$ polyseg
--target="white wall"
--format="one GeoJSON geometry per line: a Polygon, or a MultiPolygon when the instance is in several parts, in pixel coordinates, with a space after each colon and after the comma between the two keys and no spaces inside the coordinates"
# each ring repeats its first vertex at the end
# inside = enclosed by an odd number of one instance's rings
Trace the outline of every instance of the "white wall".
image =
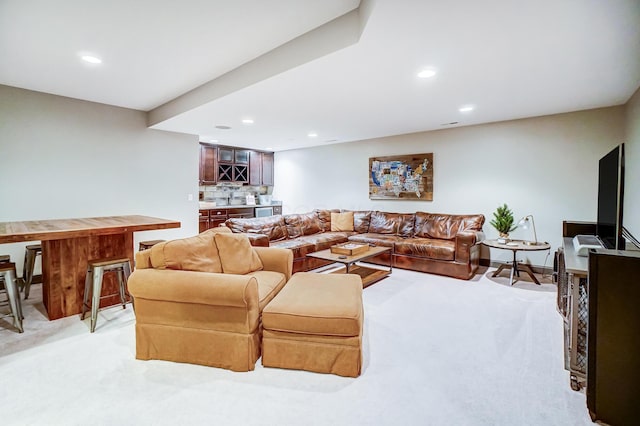
{"type": "Polygon", "coordinates": [[[625,172],[625,185],[624,200],[623,225],[635,238],[640,240],[640,135],[640,90],[639,88],[627,104],[626,115],[625,172]]]}
{"type": "MultiPolygon", "coordinates": [[[[274,198],[284,200],[284,213],[303,212],[318,208],[374,209],[385,211],[406,212],[422,211],[463,214],[483,213],[486,218],[484,229],[488,238],[497,238],[497,233],[489,222],[497,206],[507,202],[517,220],[528,214],[534,214],[538,240],[550,242],[553,251],[562,244],[562,220],[595,221],[597,213],[597,174],[599,158],[625,139],[625,111],[623,106],[587,111],[389,137],[276,153],[274,198]],[[374,156],[434,152],[434,198],[433,202],[401,201],[371,201],[368,197],[368,158],[374,156]]],[[[537,265],[552,266],[552,257],[543,252],[522,257],[537,265]]],[[[510,260],[510,252],[483,249],[483,257],[493,260],[510,260]]],[[[518,229],[511,234],[512,238],[531,239],[531,230],[518,229]]]]}
{"type": "MultiPolygon", "coordinates": [[[[151,231],[134,233],[136,243],[142,239],[173,238],[197,234],[198,184],[198,136],[166,132],[147,129],[145,112],[109,106],[9,87],[0,85],[0,222],[45,219],[138,214],[181,221],[182,225],[179,229],[151,231]],[[194,201],[188,201],[188,194],[193,194],[194,201]]],[[[0,254],[9,254],[21,269],[25,244],[0,244],[0,254]]]]}

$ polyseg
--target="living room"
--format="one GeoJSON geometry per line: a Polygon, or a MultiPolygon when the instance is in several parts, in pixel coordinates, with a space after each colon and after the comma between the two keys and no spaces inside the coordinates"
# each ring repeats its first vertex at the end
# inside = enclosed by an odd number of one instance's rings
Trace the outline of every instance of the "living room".
{"type": "MultiPolygon", "coordinates": [[[[317,208],[411,212],[421,211],[458,214],[484,214],[486,238],[497,238],[499,233],[488,224],[497,206],[507,202],[517,218],[534,215],[538,240],[550,242],[551,251],[529,254],[521,258],[549,276],[555,250],[562,245],[562,220],[594,222],[597,211],[598,160],[619,143],[625,142],[625,176],[624,225],[633,235],[640,236],[640,195],[634,185],[640,178],[640,68],[638,61],[638,26],[628,25],[639,17],[637,2],[619,3],[605,14],[597,7],[584,12],[594,25],[611,25],[609,36],[627,41],[614,47],[605,38],[599,45],[584,46],[580,54],[601,62],[612,50],[620,62],[605,64],[612,74],[600,82],[601,68],[588,75],[595,91],[621,90],[622,96],[576,98],[576,89],[568,79],[555,82],[566,102],[561,106],[543,103],[550,90],[537,85],[536,114],[515,117],[505,113],[477,118],[488,105],[476,101],[478,109],[469,116],[457,111],[458,103],[437,107],[444,111],[432,125],[326,143],[335,135],[321,135],[322,144],[305,139],[306,146],[276,150],[274,197],[283,201],[283,213],[304,213],[317,208]],[[433,152],[434,164],[434,201],[382,201],[369,199],[367,173],[370,157],[433,152]]],[[[148,381],[136,381],[124,394],[145,393],[152,385],[155,401],[138,401],[159,417],[100,417],[98,424],[117,419],[124,422],[159,423],[189,419],[202,423],[203,417],[154,406],[166,397],[167,407],[212,410],[197,394],[200,386],[206,397],[229,404],[223,423],[258,422],[246,413],[233,415],[231,411],[245,411],[247,403],[264,409],[272,391],[290,402],[294,415],[288,422],[381,424],[402,423],[499,424],[561,424],[566,420],[580,424],[588,418],[583,394],[571,391],[562,363],[560,318],[554,319],[551,293],[483,284],[484,298],[502,298],[504,311],[519,307],[528,313],[523,322],[511,326],[535,330],[535,312],[543,317],[533,338],[516,341],[554,351],[552,365],[538,365],[542,358],[500,359],[514,376],[503,376],[493,369],[474,376],[466,365],[458,366],[467,376],[455,383],[498,396],[512,405],[508,410],[495,401],[482,410],[465,390],[457,402],[455,386],[429,388],[437,363],[413,377],[414,372],[391,364],[406,355],[413,367],[420,356],[450,357],[471,347],[458,346],[466,328],[456,321],[434,327],[451,336],[451,347],[439,350],[423,342],[405,345],[392,339],[399,331],[384,324],[395,314],[393,325],[412,320],[412,311],[402,312],[408,294],[446,303],[438,285],[451,284],[429,274],[394,271],[394,275],[365,290],[366,307],[371,313],[371,346],[386,356],[369,354],[364,376],[352,382],[309,374],[297,376],[263,368],[256,383],[247,375],[211,372],[190,366],[148,367],[130,355],[132,330],[117,335],[118,325],[131,328],[134,318],[107,311],[105,334],[92,342],[69,339],[71,353],[57,346],[83,322],[51,321],[58,334],[48,336],[52,357],[70,356],[61,369],[84,361],[73,355],[119,347],[128,374],[147,376],[148,381]],[[357,407],[380,415],[353,417],[339,400],[346,387],[350,397],[374,395],[375,399],[357,407]],[[387,375],[358,384],[380,362],[402,378],[389,386],[394,395],[385,393],[387,375]],[[554,369],[553,380],[533,383],[526,380],[554,369]],[[403,354],[379,344],[382,338],[402,344],[403,354]],[[511,396],[517,391],[508,382],[518,383],[526,400],[511,396]],[[563,398],[554,403],[539,395],[547,392],[563,398]],[[493,374],[498,378],[489,387],[478,383],[493,374]],[[403,292],[418,279],[424,288],[403,292]],[[523,380],[517,375],[518,367],[531,369],[523,380]],[[429,417],[420,406],[426,400],[425,410],[443,410],[429,417]],[[201,382],[201,376],[209,378],[220,388],[201,382]],[[181,392],[179,399],[171,399],[170,391],[181,392]],[[552,383],[559,389],[537,388],[552,383]],[[520,296],[527,300],[526,307],[518,303],[520,296]],[[492,418],[491,408],[503,416],[492,418]],[[553,333],[552,342],[540,342],[553,333]],[[547,404],[567,404],[568,409],[547,404]]],[[[135,233],[135,240],[184,238],[197,234],[198,150],[203,134],[149,128],[149,108],[120,106],[82,96],[93,84],[89,79],[61,94],[46,93],[46,80],[52,77],[46,59],[39,70],[25,70],[3,60],[2,70],[36,73],[43,85],[26,87],[5,76],[0,82],[0,178],[0,222],[136,214],[180,220],[181,228],[135,233]]],[[[5,395],[1,407],[14,413],[36,407],[51,416],[52,424],[64,423],[79,424],[83,421],[73,413],[84,413],[81,379],[70,383],[47,383],[47,371],[36,367],[39,343],[17,336],[33,346],[16,343],[11,329],[0,329],[7,370],[35,369],[24,383],[52,390],[58,387],[78,387],[68,408],[59,408],[63,401],[38,391],[38,400],[5,395]]],[[[503,342],[505,353],[516,350],[507,341],[513,331],[478,308],[466,307],[487,324],[477,326],[479,335],[503,342]]],[[[493,85],[494,101],[508,109],[530,101],[518,87],[493,85]]],[[[482,248],[484,264],[506,262],[511,255],[501,250],[482,248]]],[[[1,252],[21,263],[25,243],[3,244],[1,252]]],[[[370,24],[374,25],[390,2],[362,2],[371,9],[370,24]]],[[[14,2],[4,2],[0,7],[0,24],[16,18],[8,13],[14,2]]],[[[458,297],[477,281],[451,281],[458,297]]],[[[255,95],[242,91],[228,95],[226,103],[260,94],[260,83],[255,95]]],[[[14,416],[9,424],[43,423],[32,413],[22,421],[14,416]]],[[[367,124],[353,120],[345,114],[342,121],[360,132],[367,124]]],[[[18,41],[13,33],[1,36],[5,51],[18,41]]],[[[530,230],[519,228],[512,232],[512,238],[531,239],[530,230]]],[[[265,141],[250,141],[236,145],[266,150],[265,141]]],[[[407,110],[406,105],[376,104],[390,112],[407,110]]],[[[434,332],[411,326],[405,340],[415,331],[435,339],[434,332]]],[[[294,83],[313,61],[292,70],[294,83]]],[[[286,417],[267,413],[266,420],[287,424],[286,417]]],[[[101,387],[93,382],[85,387],[96,397],[101,387]]],[[[335,104],[356,94],[333,94],[335,104]]],[[[439,384],[456,376],[451,372],[441,372],[439,384]]],[[[262,84],[279,85],[283,76],[276,76],[262,84]]],[[[416,316],[426,321],[444,317],[426,317],[414,306],[416,316]]],[[[65,375],[48,364],[56,380],[65,375]]],[[[286,410],[284,401],[273,401],[278,410],[286,410]]],[[[111,395],[118,386],[102,383],[111,395]]],[[[448,306],[461,315],[464,306],[448,306]]],[[[220,143],[233,143],[222,132],[220,143]]],[[[534,78],[527,74],[519,80],[527,83],[534,78]]],[[[426,112],[404,111],[430,118],[426,112]]],[[[366,25],[360,39],[367,41],[366,25]]],[[[108,353],[97,358],[107,363],[108,353]]],[[[445,80],[445,69],[436,77],[445,80]]],[[[263,117],[256,116],[255,130],[263,117]]],[[[25,314],[25,325],[34,319],[25,314]]]]}

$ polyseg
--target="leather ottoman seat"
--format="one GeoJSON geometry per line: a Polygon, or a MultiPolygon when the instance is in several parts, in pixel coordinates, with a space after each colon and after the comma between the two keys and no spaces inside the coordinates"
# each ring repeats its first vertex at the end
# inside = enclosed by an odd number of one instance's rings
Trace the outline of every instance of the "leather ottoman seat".
{"type": "Polygon", "coordinates": [[[335,374],[340,376],[355,377],[360,376],[362,363],[362,335],[364,316],[362,301],[362,283],[359,276],[348,274],[321,274],[301,272],[293,275],[287,284],[265,308],[262,313],[263,332],[262,347],[262,362],[265,367],[274,367],[335,374]]]}

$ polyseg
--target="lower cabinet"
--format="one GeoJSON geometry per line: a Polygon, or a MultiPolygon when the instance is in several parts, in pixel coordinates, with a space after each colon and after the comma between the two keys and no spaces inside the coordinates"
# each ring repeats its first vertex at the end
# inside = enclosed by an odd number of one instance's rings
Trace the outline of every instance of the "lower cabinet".
{"type": "Polygon", "coordinates": [[[254,217],[254,207],[240,207],[238,208],[229,208],[203,209],[199,210],[199,231],[200,233],[219,226],[223,224],[229,218],[250,218],[254,217]]]}

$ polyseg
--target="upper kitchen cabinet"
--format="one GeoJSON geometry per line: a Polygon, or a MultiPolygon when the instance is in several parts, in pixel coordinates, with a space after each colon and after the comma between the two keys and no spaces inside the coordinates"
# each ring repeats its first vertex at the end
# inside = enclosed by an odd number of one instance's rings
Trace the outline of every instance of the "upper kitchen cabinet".
{"type": "Polygon", "coordinates": [[[256,186],[265,185],[271,186],[274,182],[274,154],[270,152],[262,152],[245,149],[200,143],[200,164],[199,181],[200,185],[214,185],[218,183],[230,183],[247,184],[256,186]]]}
{"type": "Polygon", "coordinates": [[[211,185],[216,184],[217,156],[217,150],[216,146],[200,143],[200,154],[199,177],[199,185],[211,185]]]}
{"type": "Polygon", "coordinates": [[[245,183],[249,183],[249,150],[230,147],[218,146],[217,169],[217,182],[245,183]]]}
{"type": "Polygon", "coordinates": [[[257,186],[261,185],[270,186],[274,185],[274,154],[271,152],[265,152],[251,151],[249,156],[250,160],[250,171],[249,184],[257,186]]]}

